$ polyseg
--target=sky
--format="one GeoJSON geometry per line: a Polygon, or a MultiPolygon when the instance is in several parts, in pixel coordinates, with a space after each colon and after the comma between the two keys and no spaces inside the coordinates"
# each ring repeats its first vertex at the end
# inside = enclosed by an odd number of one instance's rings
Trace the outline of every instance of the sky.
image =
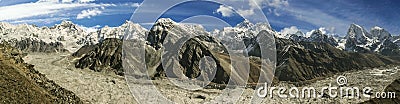
{"type": "Polygon", "coordinates": [[[93,28],[100,28],[107,25],[112,27],[121,25],[127,20],[140,24],[146,28],[150,28],[157,18],[170,18],[178,22],[189,22],[200,23],[208,30],[225,26],[233,26],[239,23],[245,19],[249,19],[252,23],[263,22],[269,22],[273,29],[282,33],[293,33],[299,30],[305,33],[314,29],[318,29],[322,30],[328,34],[332,34],[344,36],[347,32],[350,24],[354,23],[362,26],[368,30],[374,26],[378,26],[384,28],[394,35],[400,35],[400,2],[393,0],[292,0],[218,0],[217,2],[207,1],[198,1],[182,2],[182,0],[87,0],[0,0],[0,21],[15,24],[20,24],[25,23],[40,26],[52,26],[59,23],[63,20],[69,20],[84,27],[93,28]]]}

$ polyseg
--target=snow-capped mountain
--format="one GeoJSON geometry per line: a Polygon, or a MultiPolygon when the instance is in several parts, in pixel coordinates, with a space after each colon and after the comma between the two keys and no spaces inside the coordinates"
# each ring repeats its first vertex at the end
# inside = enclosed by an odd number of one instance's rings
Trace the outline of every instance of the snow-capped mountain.
{"type": "Polygon", "coordinates": [[[373,50],[373,49],[377,47],[375,46],[379,41],[376,39],[372,39],[372,35],[369,33],[362,27],[356,24],[351,24],[347,34],[346,39],[345,50],[349,51],[360,52],[368,52],[373,50]]]}
{"type": "Polygon", "coordinates": [[[209,33],[205,30],[203,26],[194,24],[189,24],[177,23],[171,19],[167,18],[162,18],[158,20],[157,21],[153,26],[149,32],[147,39],[146,38],[148,44],[156,48],[157,49],[161,48],[162,44],[174,44],[178,42],[178,40],[182,39],[182,38],[186,39],[190,39],[188,38],[200,35],[208,35],[209,33]]]}
{"type": "MultiPolygon", "coordinates": [[[[30,45],[35,46],[30,48],[44,48],[41,46],[47,46],[50,44],[58,44],[54,47],[60,48],[61,46],[70,52],[75,52],[81,47],[85,45],[90,45],[95,44],[107,38],[118,38],[122,39],[126,35],[127,38],[133,38],[131,39],[140,38],[144,39],[145,33],[146,35],[147,30],[137,24],[127,21],[122,25],[118,27],[109,27],[107,26],[101,29],[94,32],[90,32],[82,27],[73,23],[70,21],[62,21],[61,23],[51,27],[36,27],[38,26],[24,24],[14,25],[7,23],[0,23],[0,37],[1,41],[5,41],[14,43],[18,43],[20,41],[28,41],[33,43],[31,44],[35,44],[35,42],[39,42],[47,45],[30,45]]],[[[15,46],[18,47],[26,47],[24,46],[15,46]]],[[[48,49],[47,47],[43,49],[48,49]]]]}
{"type": "Polygon", "coordinates": [[[378,53],[386,55],[394,55],[400,53],[399,51],[400,41],[399,42],[400,38],[399,36],[392,36],[389,32],[382,28],[377,26],[371,28],[370,32],[369,32],[361,26],[356,24],[351,24],[345,37],[341,37],[337,35],[335,36],[328,35],[324,34],[321,30],[317,29],[316,30],[312,30],[309,35],[305,36],[301,31],[299,31],[294,34],[280,34],[276,37],[280,38],[289,39],[299,42],[301,41],[306,42],[322,42],[327,43],[339,49],[348,51],[352,52],[373,53],[378,53]]]}
{"type": "Polygon", "coordinates": [[[36,27],[38,26],[24,24],[14,25],[7,23],[0,23],[0,37],[1,41],[6,41],[14,43],[16,45],[21,45],[24,43],[29,42],[29,47],[25,46],[15,46],[25,48],[20,50],[34,50],[35,47],[41,50],[52,49],[60,50],[62,47],[70,52],[74,52],[84,45],[93,45],[107,38],[130,39],[147,40],[148,44],[157,47],[161,46],[161,43],[169,44],[171,43],[175,43],[183,37],[192,37],[200,35],[210,35],[218,39],[230,49],[235,50],[246,49],[243,51],[249,51],[256,46],[257,38],[261,31],[264,31],[264,34],[271,34],[277,38],[290,39],[296,42],[304,41],[305,42],[321,42],[326,43],[343,50],[354,52],[370,52],[390,54],[394,54],[399,51],[400,40],[400,36],[392,36],[389,32],[382,28],[377,26],[373,27],[369,32],[359,25],[355,24],[351,24],[347,34],[345,37],[333,36],[325,34],[320,29],[313,30],[306,36],[303,32],[299,31],[293,34],[283,34],[272,29],[268,23],[262,23],[252,24],[249,20],[245,20],[233,27],[226,27],[221,30],[215,30],[211,32],[206,31],[202,25],[177,23],[170,19],[166,18],[160,18],[149,31],[138,24],[128,21],[117,27],[112,27],[106,26],[96,31],[89,31],[84,27],[75,24],[70,21],[62,21],[61,23],[51,27],[36,27]],[[165,34],[169,32],[169,36],[165,34]]]}
{"type": "Polygon", "coordinates": [[[96,35],[88,35],[91,36],[97,36],[100,42],[101,41],[108,38],[126,39],[139,39],[144,40],[145,36],[145,35],[148,30],[144,28],[138,24],[136,24],[130,21],[126,21],[125,23],[120,26],[116,27],[112,27],[106,26],[102,28],[95,33],[94,34],[96,35]]]}
{"type": "Polygon", "coordinates": [[[355,24],[351,24],[346,37],[345,50],[355,52],[372,52],[379,53],[387,55],[391,55],[399,53],[399,47],[397,43],[397,39],[384,29],[380,27],[376,26],[372,28],[371,27],[370,33],[366,31],[363,27],[355,24]]]}
{"type": "Polygon", "coordinates": [[[18,25],[13,25],[6,23],[1,23],[0,26],[0,32],[1,36],[0,36],[2,41],[7,41],[15,39],[18,41],[26,39],[39,40],[43,41],[47,43],[54,43],[59,42],[63,44],[65,48],[69,50],[70,51],[74,51],[80,48],[79,46],[83,45],[85,44],[81,44],[77,43],[78,40],[82,38],[87,34],[83,29],[69,21],[63,21],[63,22],[52,27],[37,27],[33,25],[22,24],[18,25]]]}
{"type": "MultiPolygon", "coordinates": [[[[336,37],[330,36],[329,36],[323,33],[321,30],[317,29],[311,31],[311,35],[307,36],[304,35],[306,34],[302,33],[304,32],[298,31],[294,34],[288,34],[283,38],[288,39],[290,39],[297,42],[302,42],[300,41],[309,42],[314,42],[323,43],[327,43],[335,47],[337,47],[339,44],[337,39],[334,38],[336,37]]],[[[283,35],[282,33],[281,36],[283,35]]]]}
{"type": "Polygon", "coordinates": [[[254,24],[252,23],[248,20],[244,20],[244,21],[240,23],[234,27],[226,27],[221,30],[214,30],[211,34],[221,40],[224,44],[229,45],[226,47],[228,47],[233,50],[238,50],[246,48],[250,48],[255,44],[253,44],[258,34],[262,31],[264,31],[275,36],[279,36],[278,32],[274,31],[268,23],[260,23],[254,24]],[[244,40],[245,46],[242,45],[242,44],[244,40]]]}

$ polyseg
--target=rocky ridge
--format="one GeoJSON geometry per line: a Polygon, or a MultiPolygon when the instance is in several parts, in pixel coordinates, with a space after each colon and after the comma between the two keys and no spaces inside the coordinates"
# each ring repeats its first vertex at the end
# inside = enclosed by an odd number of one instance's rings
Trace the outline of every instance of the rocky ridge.
{"type": "Polygon", "coordinates": [[[50,51],[54,52],[56,50],[57,52],[61,51],[76,52],[80,48],[85,45],[94,45],[107,38],[132,38],[144,38],[144,35],[147,30],[137,24],[127,21],[119,27],[110,27],[106,26],[96,31],[89,31],[85,27],[75,24],[70,21],[62,21],[61,23],[51,27],[38,27],[34,25],[29,25],[25,24],[13,25],[5,22],[0,23],[0,40],[4,42],[8,42],[14,46],[19,48],[22,50],[30,52],[46,52],[50,51]],[[131,34],[124,34],[128,32],[131,34]],[[40,50],[45,48],[47,50],[40,50]],[[34,50],[38,48],[39,50],[34,50]]]}
{"type": "MultiPolygon", "coordinates": [[[[146,40],[136,39],[136,41],[143,44],[147,56],[145,60],[148,70],[153,78],[166,76],[163,65],[167,68],[173,64],[176,65],[172,74],[177,77],[188,78],[194,78],[207,75],[200,75],[205,72],[198,71],[199,61],[206,56],[211,57],[217,64],[219,72],[217,72],[218,76],[213,82],[218,83],[227,83],[228,76],[235,76],[237,82],[245,82],[242,75],[247,72],[236,70],[231,70],[228,68],[231,64],[225,49],[226,48],[236,49],[249,55],[251,71],[249,82],[257,82],[260,71],[260,49],[259,42],[257,38],[263,35],[270,35],[276,37],[277,60],[276,78],[281,81],[286,81],[299,82],[306,81],[335,74],[340,72],[363,69],[366,67],[376,67],[391,64],[398,64],[398,62],[388,57],[372,53],[364,53],[346,52],[338,49],[339,43],[335,38],[322,33],[316,29],[310,37],[300,37],[299,40],[295,40],[292,35],[291,39],[278,38],[278,33],[271,29],[269,25],[261,24],[254,25],[245,21],[235,27],[228,27],[222,30],[218,30],[211,32],[206,32],[201,26],[181,24],[175,22],[170,19],[159,19],[148,33],[146,40]],[[161,64],[161,56],[175,52],[180,52],[180,56],[170,56],[164,65],[161,64]],[[227,39],[231,39],[232,43],[241,42],[245,43],[244,46],[234,47],[221,45],[221,43],[229,43],[227,39]],[[170,47],[175,43],[181,43],[181,47],[170,47]],[[181,42],[187,38],[191,41],[181,42]],[[227,73],[232,71],[236,72],[236,74],[227,73]],[[217,38],[209,37],[213,36],[217,38]],[[184,73],[178,73],[182,71],[184,73]]],[[[97,56],[104,56],[97,54],[93,54],[92,57],[85,57],[80,60],[100,60],[98,63],[108,63],[102,60],[115,60],[108,58],[102,59],[97,56]]],[[[83,64],[76,64],[80,68],[87,68],[88,66],[83,64]]],[[[110,56],[123,53],[113,53],[106,56],[110,56]]],[[[141,45],[129,43],[129,46],[141,45]]],[[[88,53],[100,53],[95,50],[88,53]]],[[[97,65],[90,62],[89,65],[97,65]]],[[[141,66],[138,62],[135,64],[141,66]]],[[[302,34],[300,31],[298,34],[302,34]]],[[[81,51],[76,52],[80,53],[81,51]]],[[[86,62],[77,62],[84,63],[86,62]]]]}

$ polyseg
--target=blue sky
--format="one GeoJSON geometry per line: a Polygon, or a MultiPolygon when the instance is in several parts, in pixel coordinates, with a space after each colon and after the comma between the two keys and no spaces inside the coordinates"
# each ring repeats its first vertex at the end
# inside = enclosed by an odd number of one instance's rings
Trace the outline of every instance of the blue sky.
{"type": "Polygon", "coordinates": [[[187,2],[176,5],[172,5],[183,0],[147,0],[143,2],[142,0],[0,0],[0,21],[16,24],[24,23],[33,24],[40,26],[51,26],[59,23],[63,20],[70,20],[77,24],[88,27],[119,26],[127,20],[132,20],[133,22],[142,24],[145,28],[150,28],[156,17],[168,17],[178,22],[182,21],[201,22],[205,27],[216,28],[218,24],[225,22],[224,26],[237,24],[245,18],[249,19],[253,22],[265,22],[263,17],[268,18],[268,21],[273,28],[278,31],[284,30],[289,32],[299,30],[306,32],[315,29],[324,29],[327,33],[332,34],[345,35],[350,24],[355,23],[365,27],[368,31],[372,26],[378,26],[384,28],[395,35],[400,34],[400,3],[394,0],[386,0],[382,1],[372,0],[276,0],[254,0],[254,2],[250,2],[246,0],[221,0],[217,3],[204,1],[187,2]],[[202,15],[190,20],[185,20],[190,16],[202,15]],[[131,18],[136,9],[136,14],[131,18]],[[168,7],[175,6],[172,8],[168,7]]]}

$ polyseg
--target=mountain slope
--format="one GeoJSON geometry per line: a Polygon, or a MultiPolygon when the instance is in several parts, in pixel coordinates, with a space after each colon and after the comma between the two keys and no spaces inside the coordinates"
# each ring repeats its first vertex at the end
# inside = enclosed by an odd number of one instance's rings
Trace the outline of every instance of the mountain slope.
{"type": "Polygon", "coordinates": [[[384,66],[390,64],[400,64],[396,61],[385,57],[380,55],[374,54],[357,53],[347,52],[341,50],[334,47],[327,43],[307,42],[293,42],[292,40],[282,39],[277,39],[278,63],[276,74],[279,80],[286,81],[292,81],[294,82],[305,81],[320,77],[325,77],[339,72],[343,72],[353,70],[358,70],[365,69],[365,67],[373,67],[384,66]]]}
{"type": "MultiPolygon", "coordinates": [[[[228,76],[234,76],[236,82],[244,82],[243,76],[245,72],[242,70],[230,70],[229,67],[231,65],[229,55],[225,49],[236,49],[235,52],[248,52],[251,69],[249,82],[257,82],[260,73],[265,73],[260,71],[260,48],[258,39],[260,36],[269,35],[276,36],[277,62],[276,76],[279,81],[286,81],[301,82],[327,76],[346,71],[355,70],[360,70],[366,67],[374,67],[383,66],[391,64],[399,64],[398,62],[382,55],[371,53],[347,52],[335,47],[339,45],[335,39],[317,30],[309,37],[302,37],[301,40],[294,41],[290,39],[277,38],[279,33],[262,24],[253,25],[245,21],[237,26],[225,28],[224,30],[219,30],[209,33],[204,30],[201,26],[195,25],[180,24],[175,22],[170,19],[159,19],[148,33],[146,40],[138,39],[134,40],[139,43],[145,43],[138,46],[129,44],[128,46],[141,47],[144,49],[146,58],[144,63],[138,61],[142,59],[133,59],[134,64],[147,64],[147,70],[152,78],[159,77],[166,77],[161,57],[170,53],[179,52],[180,57],[163,57],[168,60],[164,64],[167,68],[173,64],[177,64],[178,68],[174,66],[174,75],[175,77],[194,78],[201,75],[198,68],[199,62],[203,57],[208,56],[215,61],[219,71],[219,76],[215,79],[213,79],[215,83],[227,83],[228,76]],[[237,42],[244,42],[244,46],[234,47],[224,45],[231,43],[226,39],[232,39],[237,42]],[[181,43],[180,47],[174,47],[174,43],[181,43]],[[186,39],[191,40],[183,43],[186,39]],[[175,73],[181,71],[185,73],[175,73]],[[217,38],[209,37],[213,36],[217,38]]],[[[104,45],[88,46],[75,53],[78,56],[85,54],[76,64],[78,68],[90,68],[95,71],[97,66],[99,70],[103,67],[112,67],[117,68],[117,73],[124,70],[119,68],[120,62],[118,58],[122,54],[119,50],[119,45],[115,44],[107,47],[108,42],[106,40],[104,45]],[[110,63],[106,60],[113,60],[117,62],[110,63]],[[100,46],[104,48],[95,48],[100,46]],[[105,50],[105,52],[98,51],[105,50]]],[[[368,43],[368,40],[372,35],[355,25],[352,27],[358,31],[350,32],[355,36],[348,37],[360,37],[355,39],[363,39],[366,41],[361,43],[368,43]],[[365,34],[360,36],[356,33],[365,34]]]]}
{"type": "Polygon", "coordinates": [[[99,72],[108,71],[113,72],[119,75],[124,75],[124,72],[122,68],[122,40],[120,39],[113,38],[109,38],[107,39],[106,39],[100,43],[93,45],[84,46],[72,55],[72,56],[76,57],[80,57],[80,59],[75,63],[75,67],[78,68],[88,68],[95,71],[99,72]]]}
{"type": "Polygon", "coordinates": [[[0,102],[7,103],[78,103],[78,104],[83,102],[73,93],[61,87],[52,81],[48,79],[44,75],[33,69],[33,65],[26,64],[22,59],[21,52],[8,46],[9,45],[0,44],[0,88],[0,102]]]}
{"type": "Polygon", "coordinates": [[[14,25],[7,23],[0,22],[0,41],[8,42],[21,50],[29,52],[57,52],[68,51],[72,53],[76,51],[81,47],[85,45],[93,45],[98,43],[108,38],[117,38],[121,39],[126,38],[134,39],[139,38],[144,38],[144,34],[146,34],[147,30],[137,24],[127,21],[119,27],[110,27],[106,26],[96,31],[90,31],[81,26],[75,24],[70,21],[62,21],[62,22],[51,27],[38,27],[34,25],[30,25],[24,24],[14,25]]]}
{"type": "Polygon", "coordinates": [[[351,24],[346,37],[345,50],[348,51],[352,52],[373,53],[378,53],[383,55],[392,56],[396,56],[400,54],[400,47],[396,43],[396,39],[388,32],[382,28],[376,26],[371,29],[370,33],[366,31],[363,27],[355,24],[351,24]]]}
{"type": "Polygon", "coordinates": [[[361,103],[364,104],[396,104],[400,103],[400,97],[397,95],[396,94],[400,93],[400,79],[398,79],[394,81],[389,85],[385,88],[384,92],[392,92],[396,93],[394,97],[395,98],[374,98],[365,102],[361,103]]]}

